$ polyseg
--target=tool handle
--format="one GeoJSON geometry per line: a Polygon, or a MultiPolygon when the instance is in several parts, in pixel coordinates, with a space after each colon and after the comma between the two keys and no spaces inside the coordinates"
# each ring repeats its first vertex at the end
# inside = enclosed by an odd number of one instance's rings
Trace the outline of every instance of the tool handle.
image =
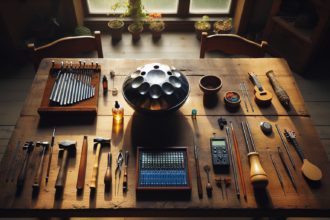
{"type": "Polygon", "coordinates": [[[242,169],[240,156],[239,153],[238,145],[235,133],[233,129],[232,130],[233,137],[234,141],[235,149],[236,152],[238,165],[241,179],[243,192],[244,196],[246,196],[246,192],[244,178],[242,169]]]}
{"type": "Polygon", "coordinates": [[[112,180],[112,176],[111,169],[112,168],[108,167],[105,174],[104,179],[104,183],[107,185],[111,185],[112,180]]]}
{"type": "Polygon", "coordinates": [[[124,174],[123,183],[123,187],[126,188],[127,186],[127,175],[128,171],[127,173],[127,167],[124,167],[124,174]]]}
{"type": "Polygon", "coordinates": [[[199,163],[199,159],[197,158],[195,158],[196,168],[197,176],[198,192],[199,196],[202,196],[203,195],[202,186],[201,178],[200,174],[199,163]]]}
{"type": "Polygon", "coordinates": [[[92,180],[91,178],[90,188],[96,188],[96,182],[98,171],[98,167],[93,167],[92,180]]]}
{"type": "Polygon", "coordinates": [[[249,159],[250,165],[251,166],[250,175],[251,182],[254,188],[265,188],[268,184],[268,180],[267,176],[260,163],[259,156],[260,155],[256,152],[252,152],[247,155],[249,159]]]}
{"type": "Polygon", "coordinates": [[[104,183],[107,185],[111,185],[112,180],[111,165],[111,154],[109,151],[108,156],[108,163],[107,168],[104,179],[104,183]]]}
{"type": "Polygon", "coordinates": [[[53,149],[53,147],[50,148],[49,158],[47,172],[47,177],[49,177],[50,168],[51,164],[52,155],[53,149]]]}
{"type": "Polygon", "coordinates": [[[96,188],[96,181],[98,173],[99,160],[101,145],[101,143],[99,143],[97,147],[96,153],[95,156],[95,160],[93,170],[92,177],[90,185],[90,188],[96,188]]]}
{"type": "Polygon", "coordinates": [[[84,136],[84,138],[82,148],[80,164],[78,174],[78,176],[76,188],[78,189],[82,189],[84,187],[86,168],[87,155],[87,151],[88,143],[87,136],[84,136]]]}
{"type": "Polygon", "coordinates": [[[290,99],[286,92],[281,86],[277,80],[275,76],[273,71],[271,70],[267,72],[266,75],[268,77],[271,84],[278,98],[282,105],[287,106],[285,107],[289,106],[290,100],[290,99]]]}
{"type": "Polygon", "coordinates": [[[68,157],[69,152],[68,149],[65,149],[63,155],[60,169],[56,180],[55,187],[57,189],[63,189],[64,185],[65,185],[66,169],[67,165],[68,157]]]}
{"type": "Polygon", "coordinates": [[[25,181],[26,173],[27,163],[29,155],[29,153],[27,153],[27,154],[24,161],[23,165],[17,179],[17,187],[23,187],[25,181]]]}
{"type": "Polygon", "coordinates": [[[38,188],[40,187],[41,179],[43,168],[44,152],[43,152],[37,172],[35,176],[34,182],[32,187],[34,188],[38,188]]]}

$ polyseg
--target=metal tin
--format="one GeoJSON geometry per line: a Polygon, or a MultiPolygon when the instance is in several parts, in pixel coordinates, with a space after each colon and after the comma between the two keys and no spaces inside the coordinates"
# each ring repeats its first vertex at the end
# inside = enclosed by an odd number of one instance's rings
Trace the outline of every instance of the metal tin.
{"type": "Polygon", "coordinates": [[[261,122],[260,126],[261,130],[268,133],[272,132],[272,127],[270,123],[266,122],[261,122]]]}

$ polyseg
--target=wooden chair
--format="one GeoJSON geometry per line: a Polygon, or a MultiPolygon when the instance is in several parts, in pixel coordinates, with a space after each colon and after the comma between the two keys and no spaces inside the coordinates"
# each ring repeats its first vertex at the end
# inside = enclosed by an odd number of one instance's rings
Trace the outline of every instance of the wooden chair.
{"type": "Polygon", "coordinates": [[[208,36],[206,32],[203,32],[201,40],[200,59],[205,57],[205,52],[213,50],[219,50],[229,54],[241,55],[245,55],[250,56],[256,58],[260,58],[264,57],[268,43],[264,41],[262,41],[261,45],[246,39],[237,35],[227,34],[220,34],[208,36]]]}
{"type": "Polygon", "coordinates": [[[60,39],[49,44],[38,48],[35,48],[34,44],[29,44],[28,46],[30,54],[35,70],[37,71],[40,63],[43,58],[51,57],[52,58],[71,58],[85,51],[94,50],[98,52],[98,58],[103,58],[103,54],[102,50],[101,39],[100,31],[94,31],[95,36],[88,36],[68,37],[60,39]]]}

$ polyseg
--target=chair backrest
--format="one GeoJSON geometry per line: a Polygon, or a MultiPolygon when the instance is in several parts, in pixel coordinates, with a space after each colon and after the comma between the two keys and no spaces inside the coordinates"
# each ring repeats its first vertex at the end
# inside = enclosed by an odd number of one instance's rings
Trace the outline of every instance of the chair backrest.
{"type": "Polygon", "coordinates": [[[268,43],[264,41],[262,41],[261,45],[246,39],[237,35],[227,34],[220,34],[208,36],[206,32],[203,31],[201,41],[200,58],[205,58],[205,52],[213,50],[219,50],[229,54],[241,55],[245,55],[256,58],[260,57],[264,57],[268,43]]]}
{"type": "Polygon", "coordinates": [[[71,58],[78,55],[83,52],[93,50],[98,52],[98,58],[103,58],[103,55],[101,41],[101,36],[100,31],[94,31],[95,36],[89,36],[69,37],[63,38],[53,42],[47,45],[37,48],[35,48],[34,44],[29,44],[28,46],[31,58],[34,65],[35,70],[37,71],[40,63],[43,58],[71,58]]]}

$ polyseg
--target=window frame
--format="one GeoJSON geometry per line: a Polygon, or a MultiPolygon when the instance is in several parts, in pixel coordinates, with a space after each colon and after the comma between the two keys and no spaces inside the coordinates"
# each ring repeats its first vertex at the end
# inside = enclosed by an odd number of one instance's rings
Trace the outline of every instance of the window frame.
{"type": "MultiPolygon", "coordinates": [[[[179,0],[178,5],[178,9],[177,13],[162,13],[162,16],[166,18],[166,17],[171,18],[182,18],[197,17],[201,17],[206,14],[190,14],[189,12],[190,4],[190,0],[179,0]]],[[[90,13],[88,5],[87,0],[81,0],[85,17],[104,17],[108,15],[106,14],[102,14],[90,13]]],[[[232,17],[234,13],[234,10],[236,6],[237,0],[232,0],[229,12],[228,14],[215,14],[217,13],[211,14],[207,14],[210,18],[213,17],[232,17]]],[[[108,17],[114,17],[114,15],[110,13],[108,17]]],[[[137,0],[130,0],[128,1],[134,2],[137,0]]]]}

